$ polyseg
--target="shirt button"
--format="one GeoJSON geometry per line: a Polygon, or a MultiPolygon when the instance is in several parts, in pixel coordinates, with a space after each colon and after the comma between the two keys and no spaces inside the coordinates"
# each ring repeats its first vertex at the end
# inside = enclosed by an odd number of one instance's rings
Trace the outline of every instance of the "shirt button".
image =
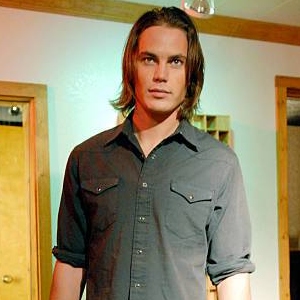
{"type": "Polygon", "coordinates": [[[194,195],[189,195],[189,199],[192,200],[194,199],[194,195]]]}
{"type": "Polygon", "coordinates": [[[140,288],[141,286],[141,284],[137,283],[134,284],[135,288],[140,288]]]}
{"type": "Polygon", "coordinates": [[[145,189],[147,186],[148,186],[146,182],[143,182],[142,185],[145,189]]]}
{"type": "Polygon", "coordinates": [[[138,219],[138,221],[144,223],[146,219],[144,216],[140,216],[138,219]]]}
{"type": "Polygon", "coordinates": [[[156,154],[152,154],[151,157],[152,161],[153,160],[156,158],[156,154]]]}
{"type": "Polygon", "coordinates": [[[142,249],[138,249],[137,251],[137,255],[138,253],[139,255],[143,253],[143,250],[142,249]]]}

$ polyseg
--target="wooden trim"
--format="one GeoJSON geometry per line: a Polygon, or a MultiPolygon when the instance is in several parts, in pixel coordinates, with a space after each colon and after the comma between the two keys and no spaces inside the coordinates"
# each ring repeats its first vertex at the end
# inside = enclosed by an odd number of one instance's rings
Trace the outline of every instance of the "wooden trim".
{"type": "Polygon", "coordinates": [[[287,138],[287,104],[288,90],[289,88],[296,89],[300,89],[300,78],[280,76],[276,76],[275,80],[276,96],[276,127],[277,149],[277,169],[278,191],[278,221],[279,243],[279,268],[280,300],[290,300],[290,262],[289,239],[289,228],[288,205],[288,163],[287,159],[288,155],[287,149],[288,145],[287,138]]]}
{"type": "Polygon", "coordinates": [[[50,190],[49,150],[48,137],[47,93],[47,89],[45,85],[10,82],[0,81],[0,92],[1,100],[26,102],[29,103],[30,141],[29,159],[30,163],[30,195],[33,200],[31,207],[31,226],[33,238],[32,239],[32,263],[38,274],[33,274],[33,280],[37,284],[33,284],[34,294],[37,295],[39,300],[48,300],[52,276],[51,237],[51,223],[50,190]]]}
{"type": "Polygon", "coordinates": [[[288,191],[287,184],[288,186],[287,177],[287,119],[286,108],[286,88],[277,86],[276,89],[276,97],[277,101],[276,105],[277,137],[277,169],[278,191],[278,223],[279,245],[279,270],[280,300],[290,300],[290,288],[289,284],[290,280],[289,255],[289,240],[288,207],[288,197],[287,193],[288,191]]]}
{"type": "Polygon", "coordinates": [[[195,22],[197,26],[200,33],[204,33],[239,38],[286,44],[295,45],[300,45],[300,27],[284,25],[282,24],[269,23],[260,21],[249,20],[238,18],[229,17],[225,16],[216,15],[209,19],[196,19],[195,22]]]}
{"type": "MultiPolygon", "coordinates": [[[[31,0],[24,1],[14,0],[0,0],[0,6],[29,10],[66,15],[119,22],[128,23],[133,23],[141,14],[150,9],[154,8],[154,6],[127,2],[108,0],[91,1],[73,0],[45,0],[41,1],[31,0]]],[[[300,26],[292,26],[281,24],[270,23],[231,17],[216,15],[208,19],[195,19],[196,26],[201,33],[247,39],[294,45],[300,46],[300,26]]]]}
{"type": "Polygon", "coordinates": [[[300,87],[300,78],[296,77],[278,76],[276,76],[275,79],[275,85],[276,87],[291,88],[299,89],[300,87]]]}

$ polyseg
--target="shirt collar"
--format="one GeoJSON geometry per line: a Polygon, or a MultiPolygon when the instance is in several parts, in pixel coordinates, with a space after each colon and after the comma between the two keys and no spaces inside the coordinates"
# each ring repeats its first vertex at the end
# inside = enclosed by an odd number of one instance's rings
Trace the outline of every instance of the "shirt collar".
{"type": "MultiPolygon", "coordinates": [[[[196,134],[198,130],[193,126],[186,120],[182,120],[172,136],[168,137],[171,139],[183,141],[188,147],[195,151],[199,151],[199,139],[196,134]]],[[[126,136],[129,140],[133,141],[133,133],[132,114],[130,114],[123,123],[116,127],[115,129],[107,140],[105,145],[107,145],[122,137],[126,136]]]]}
{"type": "Polygon", "coordinates": [[[115,129],[111,131],[111,133],[107,139],[105,143],[106,146],[118,139],[123,138],[121,137],[127,136],[129,139],[131,135],[132,137],[133,135],[132,117],[131,114],[124,120],[124,122],[119,125],[115,127],[115,129]]]}
{"type": "Polygon", "coordinates": [[[198,130],[193,126],[186,120],[182,120],[173,135],[175,137],[181,137],[181,138],[185,143],[190,148],[195,151],[199,151],[199,136],[196,134],[198,130]]]}

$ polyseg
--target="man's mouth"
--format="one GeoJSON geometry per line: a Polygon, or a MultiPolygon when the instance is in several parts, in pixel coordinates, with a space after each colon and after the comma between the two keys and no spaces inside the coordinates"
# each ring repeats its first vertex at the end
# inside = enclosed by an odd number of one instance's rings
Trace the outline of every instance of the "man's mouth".
{"type": "Polygon", "coordinates": [[[150,94],[154,96],[154,97],[158,97],[159,98],[164,97],[172,92],[168,91],[170,90],[159,88],[152,88],[148,90],[150,94]]]}

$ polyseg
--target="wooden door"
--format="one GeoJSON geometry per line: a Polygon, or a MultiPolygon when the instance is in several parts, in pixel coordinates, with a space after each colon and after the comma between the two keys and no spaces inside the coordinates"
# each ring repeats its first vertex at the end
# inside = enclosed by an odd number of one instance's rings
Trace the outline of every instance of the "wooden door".
{"type": "Polygon", "coordinates": [[[13,300],[48,300],[52,274],[51,245],[50,192],[49,168],[48,159],[49,152],[48,145],[48,128],[46,86],[39,84],[18,83],[0,81],[0,227],[0,300],[13,300]]]}
{"type": "Polygon", "coordinates": [[[29,176],[29,169],[28,152],[29,146],[27,114],[28,116],[28,104],[24,103],[5,103],[0,101],[0,223],[1,228],[0,235],[0,273],[1,279],[0,300],[20,299],[24,300],[31,299],[31,281],[30,244],[30,217],[29,176]],[[8,118],[1,118],[6,114],[8,118]]]}

